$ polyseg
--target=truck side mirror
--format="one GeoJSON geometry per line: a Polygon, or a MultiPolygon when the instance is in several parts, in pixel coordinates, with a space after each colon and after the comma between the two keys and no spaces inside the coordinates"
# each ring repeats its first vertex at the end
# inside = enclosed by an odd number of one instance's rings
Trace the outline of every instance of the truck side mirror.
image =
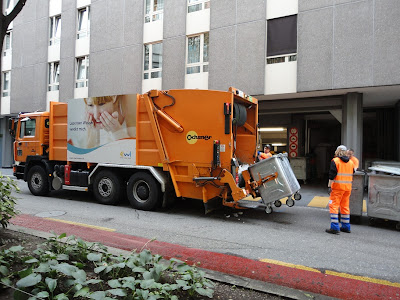
{"type": "Polygon", "coordinates": [[[10,135],[15,138],[16,130],[15,131],[16,125],[16,120],[12,118],[10,118],[9,121],[9,127],[8,125],[10,135]]]}

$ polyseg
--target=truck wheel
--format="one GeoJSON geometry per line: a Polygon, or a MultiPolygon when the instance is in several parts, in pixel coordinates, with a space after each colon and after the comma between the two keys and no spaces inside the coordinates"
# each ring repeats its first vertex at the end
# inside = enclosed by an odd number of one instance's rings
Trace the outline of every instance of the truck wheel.
{"type": "Polygon", "coordinates": [[[160,200],[161,193],[159,185],[157,181],[149,173],[139,172],[132,175],[128,181],[127,190],[127,196],[130,203],[132,207],[137,209],[144,210],[154,210],[158,204],[160,200]]]}
{"type": "Polygon", "coordinates": [[[36,196],[43,196],[48,194],[49,192],[49,184],[48,179],[46,175],[46,173],[43,167],[36,165],[31,168],[28,173],[28,186],[31,193],[36,196]]]}
{"type": "Polygon", "coordinates": [[[102,204],[109,205],[113,205],[117,204],[120,200],[121,196],[121,192],[123,185],[121,179],[111,171],[107,170],[101,170],[95,177],[93,184],[93,192],[97,201],[102,204]]]}

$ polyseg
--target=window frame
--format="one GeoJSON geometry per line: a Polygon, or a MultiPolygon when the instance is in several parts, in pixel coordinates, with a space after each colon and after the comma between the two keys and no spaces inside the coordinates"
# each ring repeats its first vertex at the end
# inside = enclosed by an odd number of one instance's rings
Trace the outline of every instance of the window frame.
{"type": "Polygon", "coordinates": [[[146,44],[144,46],[143,69],[143,80],[153,79],[158,78],[162,78],[163,49],[163,45],[162,41],[146,44]],[[159,62],[160,66],[160,67],[157,68],[153,67],[154,62],[153,57],[154,52],[153,50],[153,46],[156,45],[161,45],[161,58],[159,62]],[[146,71],[146,47],[150,48],[149,49],[148,58],[148,68],[146,71]],[[155,77],[152,75],[157,73],[159,73],[159,76],[155,77]]]}
{"type": "Polygon", "coordinates": [[[210,0],[187,0],[187,12],[188,14],[199,11],[207,9],[210,9],[210,0]],[[193,7],[196,9],[195,10],[191,10],[191,7],[193,7]],[[200,8],[198,9],[195,8],[200,8]]]}
{"type": "Polygon", "coordinates": [[[59,90],[59,86],[60,68],[60,62],[58,61],[53,61],[55,62],[50,62],[48,65],[48,91],[57,91],[59,90]]]}
{"type": "Polygon", "coordinates": [[[88,87],[88,83],[89,63],[89,57],[87,54],[86,56],[76,57],[75,84],[75,88],[86,88],[88,87]],[[84,61],[85,74],[85,78],[78,78],[79,74],[80,67],[79,69],[79,63],[80,61],[84,61]]]}
{"type": "Polygon", "coordinates": [[[61,14],[58,15],[52,16],[51,15],[49,25],[50,23],[49,34],[49,46],[60,44],[61,36],[61,27],[62,25],[61,14]],[[58,23],[57,21],[58,19],[58,23]]]}
{"type": "Polygon", "coordinates": [[[286,56],[290,54],[297,53],[298,49],[298,16],[299,15],[296,14],[270,19],[267,20],[267,42],[266,57],[270,58],[278,56],[286,56]]]}
{"type": "Polygon", "coordinates": [[[4,10],[5,14],[9,14],[12,10],[13,9],[14,1],[10,0],[6,0],[6,2],[5,0],[3,4],[4,6],[4,10]]]}
{"type": "Polygon", "coordinates": [[[154,22],[159,20],[163,20],[164,2],[164,0],[144,0],[144,23],[149,23],[154,22]],[[154,3],[155,1],[159,1],[161,2],[160,4],[161,8],[156,10],[154,10],[154,3]],[[147,5],[149,2],[149,10],[147,9],[147,5]]]}
{"type": "Polygon", "coordinates": [[[80,39],[89,38],[90,36],[90,5],[89,5],[79,8],[78,7],[77,20],[77,28],[76,39],[80,39]],[[80,29],[80,25],[81,23],[80,21],[84,13],[83,14],[81,13],[85,11],[86,11],[86,18],[85,20],[87,25],[86,28],[82,29],[80,29]]]}
{"type": "Polygon", "coordinates": [[[2,97],[9,97],[10,95],[11,77],[11,71],[6,71],[2,72],[2,79],[1,77],[2,83],[2,94],[1,92],[2,97]],[[6,87],[6,81],[7,83],[7,89],[5,89],[6,87]],[[8,80],[6,80],[6,78],[8,75],[8,80]]]}
{"type": "Polygon", "coordinates": [[[12,30],[7,30],[5,36],[4,35],[3,48],[3,56],[8,56],[6,55],[11,54],[12,44],[12,30]],[[9,40],[8,47],[7,46],[7,39],[9,40]]]}
{"type": "Polygon", "coordinates": [[[34,118],[28,118],[25,120],[21,120],[20,125],[20,127],[19,138],[34,137],[35,137],[36,133],[36,119],[34,118]],[[29,126],[28,129],[32,130],[27,134],[27,127],[26,125],[28,122],[33,124],[34,126],[29,128],[29,126]]]}
{"type": "Polygon", "coordinates": [[[209,62],[208,58],[209,54],[209,32],[205,32],[203,33],[187,36],[186,41],[186,52],[185,69],[185,73],[186,75],[203,73],[208,73],[208,68],[209,62]],[[196,37],[200,37],[199,54],[199,62],[189,63],[189,39],[194,38],[196,37]],[[206,35],[207,35],[208,41],[207,47],[205,50],[204,44],[206,35]],[[197,68],[198,67],[199,72],[189,72],[189,69],[197,68]],[[206,51],[207,53],[207,61],[204,61],[205,53],[206,51]]]}

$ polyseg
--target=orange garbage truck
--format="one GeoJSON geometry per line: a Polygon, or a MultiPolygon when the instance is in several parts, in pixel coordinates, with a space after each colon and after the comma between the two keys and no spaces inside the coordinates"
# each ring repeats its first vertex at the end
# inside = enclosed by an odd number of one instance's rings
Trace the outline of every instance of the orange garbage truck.
{"type": "MultiPolygon", "coordinates": [[[[116,204],[126,196],[135,209],[150,210],[167,205],[171,200],[181,197],[203,200],[206,213],[221,205],[237,208],[262,208],[269,212],[273,203],[280,206],[278,197],[287,196],[289,206],[298,196],[299,185],[287,183],[284,172],[291,172],[290,166],[268,169],[264,161],[256,163],[258,132],[258,100],[234,88],[230,88],[228,92],[205,90],[171,90],[167,91],[153,90],[141,95],[121,95],[69,100],[68,103],[50,102],[49,112],[21,113],[15,123],[14,155],[15,159],[14,174],[17,178],[27,181],[29,189],[33,195],[43,196],[54,190],[92,191],[97,201],[103,204],[116,204]],[[268,190],[280,190],[284,186],[287,195],[269,195],[268,190]]],[[[283,161],[288,158],[274,157],[283,161]]]]}

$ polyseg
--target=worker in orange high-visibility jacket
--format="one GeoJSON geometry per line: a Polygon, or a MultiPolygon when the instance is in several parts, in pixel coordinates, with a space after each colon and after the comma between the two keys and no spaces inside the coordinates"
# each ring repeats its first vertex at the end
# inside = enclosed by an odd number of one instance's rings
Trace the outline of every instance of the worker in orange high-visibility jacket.
{"type": "Polygon", "coordinates": [[[347,155],[347,149],[343,144],[337,147],[335,153],[335,157],[332,159],[329,172],[329,180],[328,187],[330,190],[330,196],[329,207],[331,219],[331,225],[329,229],[326,229],[326,233],[339,234],[341,230],[343,232],[350,233],[350,215],[349,200],[351,193],[354,169],[354,165],[347,155]],[[339,227],[339,208],[341,215],[341,227],[339,227]]]}
{"type": "Polygon", "coordinates": [[[259,154],[259,160],[267,159],[268,158],[272,157],[272,154],[270,153],[271,147],[271,145],[267,144],[264,148],[264,152],[259,154]]]}
{"type": "Polygon", "coordinates": [[[359,166],[359,161],[354,155],[354,150],[352,149],[348,149],[348,155],[349,159],[353,162],[355,170],[357,170],[359,166]]]}

